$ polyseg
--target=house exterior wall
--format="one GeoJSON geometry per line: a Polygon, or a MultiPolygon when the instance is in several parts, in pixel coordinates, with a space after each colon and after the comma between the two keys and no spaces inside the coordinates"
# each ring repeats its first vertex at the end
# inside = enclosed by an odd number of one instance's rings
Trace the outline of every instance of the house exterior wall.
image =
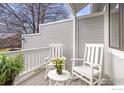
{"type": "Polygon", "coordinates": [[[23,35],[23,36],[25,39],[26,40],[22,42],[24,42],[23,45],[23,49],[33,48],[48,47],[49,44],[54,43],[62,43],[63,45],[63,50],[64,50],[63,52],[65,57],[67,58],[66,67],[70,72],[71,70],[71,63],[70,59],[72,58],[73,52],[73,34],[72,36],[73,32],[73,23],[72,19],[70,20],[71,19],[67,20],[69,19],[57,22],[54,22],[41,25],[40,26],[40,34],[32,35],[23,35]]]}
{"type": "MultiPolygon", "coordinates": [[[[104,43],[105,45],[106,51],[104,59],[105,60],[104,67],[105,73],[110,75],[111,76],[114,83],[115,84],[119,85],[123,85],[124,83],[124,73],[123,69],[124,63],[124,52],[114,49],[109,48],[109,43],[108,45],[109,37],[108,25],[107,21],[108,22],[108,14],[106,14],[104,18],[104,15],[100,15],[89,17],[82,18],[78,19],[78,28],[76,34],[76,42],[77,46],[76,47],[79,52],[78,51],[78,56],[82,58],[84,53],[84,47],[85,43],[104,43]],[[106,23],[105,21],[106,19],[106,23]]],[[[68,60],[66,64],[66,69],[71,71],[71,63],[70,58],[72,58],[73,52],[73,30],[73,22],[72,20],[68,20],[68,21],[50,23],[50,24],[41,25],[40,28],[40,34],[30,35],[23,35],[23,36],[25,39],[22,44],[23,44],[23,49],[33,48],[48,47],[48,44],[53,43],[62,43],[64,47],[64,56],[67,57],[68,60]]]]}
{"type": "Polygon", "coordinates": [[[113,48],[114,47],[118,48],[119,46],[119,14],[118,13],[115,13],[111,14],[112,19],[111,17],[112,23],[111,21],[111,26],[110,27],[112,28],[109,28],[113,31],[110,31],[111,36],[110,39],[110,44],[113,48]]]}
{"type": "Polygon", "coordinates": [[[23,34],[22,37],[22,49],[27,49],[36,48],[40,48],[41,46],[41,42],[40,44],[41,40],[41,34],[39,33],[37,34],[23,34]]]}
{"type": "Polygon", "coordinates": [[[109,48],[108,51],[108,55],[109,53],[108,57],[108,61],[109,69],[105,72],[107,73],[111,76],[112,80],[115,85],[124,85],[124,70],[123,72],[124,66],[124,52],[122,51],[117,50],[115,49],[109,48]]]}
{"type": "Polygon", "coordinates": [[[41,26],[41,32],[42,38],[43,38],[41,42],[42,42],[43,46],[48,46],[48,44],[53,43],[62,43],[63,45],[63,53],[66,58],[67,58],[66,65],[66,69],[70,71],[71,71],[71,63],[70,59],[72,58],[73,52],[73,34],[72,36],[73,32],[73,24],[72,22],[74,21],[70,20],[72,21],[69,21],[61,23],[57,23],[49,25],[45,25],[41,26]]]}
{"type": "Polygon", "coordinates": [[[104,43],[104,15],[99,15],[95,16],[86,18],[83,18],[78,20],[79,28],[79,33],[78,37],[79,41],[79,47],[78,45],[79,49],[78,47],[79,51],[78,49],[79,53],[78,51],[79,54],[78,54],[80,58],[83,58],[84,52],[84,45],[87,43],[104,43]]]}
{"type": "MultiPolygon", "coordinates": [[[[105,28],[104,33],[105,37],[104,35],[105,44],[106,48],[105,46],[106,51],[104,60],[105,59],[106,60],[104,64],[105,64],[104,69],[105,73],[110,75],[110,77],[111,77],[114,84],[115,85],[124,85],[124,73],[123,69],[124,65],[124,51],[122,51],[112,48],[109,47],[109,23],[108,19],[109,21],[108,11],[106,11],[104,19],[105,19],[105,24],[104,22],[105,26],[104,24],[105,28]]],[[[114,19],[114,21],[115,21],[117,22],[113,24],[115,24],[119,21],[116,21],[118,19],[114,19]]],[[[113,34],[118,34],[116,33],[111,34],[115,36],[114,38],[115,38],[117,37],[113,34]]],[[[116,26],[117,28],[117,25],[116,26]]]]}
{"type": "MultiPolygon", "coordinates": [[[[105,60],[104,67],[104,71],[107,75],[108,73],[112,79],[112,80],[115,86],[116,85],[124,85],[124,73],[123,69],[124,65],[124,51],[122,51],[112,48],[109,47],[109,20],[108,22],[109,18],[108,13],[110,12],[106,11],[104,17],[104,37],[105,51],[104,56],[105,54],[104,59],[105,60]]],[[[108,9],[108,4],[107,6],[107,11],[108,9]]]]}
{"type": "MultiPolygon", "coordinates": [[[[62,43],[64,47],[64,56],[67,57],[68,60],[66,64],[66,68],[70,71],[71,71],[72,64],[70,59],[72,58],[73,54],[73,21],[71,20],[66,20],[62,22],[56,22],[40,25],[40,34],[28,35],[23,35],[23,36],[25,39],[25,41],[23,41],[23,49],[33,48],[48,47],[49,44],[52,43],[62,43]]],[[[99,15],[95,16],[90,16],[83,18],[78,19],[77,17],[77,23],[76,21],[78,28],[77,26],[76,35],[76,49],[79,56],[80,57],[82,58],[84,53],[84,47],[85,43],[103,43],[104,39],[104,16],[102,15],[99,15]]]]}

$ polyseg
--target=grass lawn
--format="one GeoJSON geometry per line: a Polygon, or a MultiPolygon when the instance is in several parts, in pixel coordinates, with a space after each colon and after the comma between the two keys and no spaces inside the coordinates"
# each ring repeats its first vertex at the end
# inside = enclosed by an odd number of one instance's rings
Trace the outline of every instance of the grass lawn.
{"type": "Polygon", "coordinates": [[[10,50],[12,48],[2,48],[4,49],[0,49],[0,52],[5,52],[10,50]]]}

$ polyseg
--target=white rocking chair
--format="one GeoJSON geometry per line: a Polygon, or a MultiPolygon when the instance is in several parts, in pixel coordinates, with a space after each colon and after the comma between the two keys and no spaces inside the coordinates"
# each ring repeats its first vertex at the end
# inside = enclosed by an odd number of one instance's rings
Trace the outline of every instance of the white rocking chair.
{"type": "MultiPolygon", "coordinates": [[[[48,71],[55,68],[55,63],[54,65],[51,61],[52,58],[58,58],[56,57],[62,58],[63,56],[63,45],[61,44],[50,44],[49,47],[49,57],[46,58],[46,76],[48,72],[48,71]]],[[[63,65],[63,68],[65,68],[65,62],[63,65]]]]}
{"type": "Polygon", "coordinates": [[[72,76],[74,75],[83,80],[89,84],[92,85],[96,84],[100,84],[101,72],[102,67],[103,53],[103,49],[104,45],[102,44],[86,44],[85,46],[84,59],[71,59],[73,63],[72,64],[72,76]],[[81,66],[77,66],[75,65],[75,61],[83,61],[83,65],[81,66]]]}

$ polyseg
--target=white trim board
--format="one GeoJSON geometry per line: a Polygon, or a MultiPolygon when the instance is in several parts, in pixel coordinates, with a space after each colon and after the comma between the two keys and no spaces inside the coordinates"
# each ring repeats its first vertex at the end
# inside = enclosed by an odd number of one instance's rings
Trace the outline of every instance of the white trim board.
{"type": "Polygon", "coordinates": [[[108,48],[109,52],[118,57],[124,60],[124,51],[116,50],[118,49],[109,48],[109,50],[108,48]]]}
{"type": "Polygon", "coordinates": [[[76,12],[75,9],[70,5],[72,4],[67,3],[66,5],[70,11],[73,16],[76,16],[76,12]]]}
{"type": "Polygon", "coordinates": [[[40,33],[34,33],[30,34],[22,34],[22,37],[27,37],[34,36],[38,36],[42,34],[40,33]]]}
{"type": "Polygon", "coordinates": [[[64,22],[70,21],[74,20],[72,18],[68,18],[68,19],[61,20],[52,22],[45,23],[43,24],[38,25],[40,26],[44,26],[56,24],[64,22]]]}
{"type": "MultiPolygon", "coordinates": [[[[43,24],[38,25],[40,26],[45,26],[49,25],[56,24],[69,21],[73,21],[73,18],[69,18],[67,19],[62,20],[51,22],[45,23],[43,24]]],[[[77,17],[75,18],[80,19],[92,17],[103,15],[104,15],[105,12],[97,12],[99,13],[88,14],[90,15],[85,15],[77,17]]]]}

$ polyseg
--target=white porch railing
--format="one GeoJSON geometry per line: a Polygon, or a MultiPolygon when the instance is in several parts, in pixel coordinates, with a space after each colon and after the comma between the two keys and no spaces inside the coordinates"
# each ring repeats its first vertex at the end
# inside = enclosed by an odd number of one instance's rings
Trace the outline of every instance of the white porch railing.
{"type": "Polygon", "coordinates": [[[21,74],[19,75],[21,75],[34,70],[44,65],[45,64],[45,60],[44,59],[48,56],[48,52],[49,48],[45,47],[46,48],[33,49],[29,49],[17,51],[12,51],[6,52],[7,55],[10,56],[8,55],[13,55],[21,53],[25,54],[24,55],[24,68],[21,74]]]}

